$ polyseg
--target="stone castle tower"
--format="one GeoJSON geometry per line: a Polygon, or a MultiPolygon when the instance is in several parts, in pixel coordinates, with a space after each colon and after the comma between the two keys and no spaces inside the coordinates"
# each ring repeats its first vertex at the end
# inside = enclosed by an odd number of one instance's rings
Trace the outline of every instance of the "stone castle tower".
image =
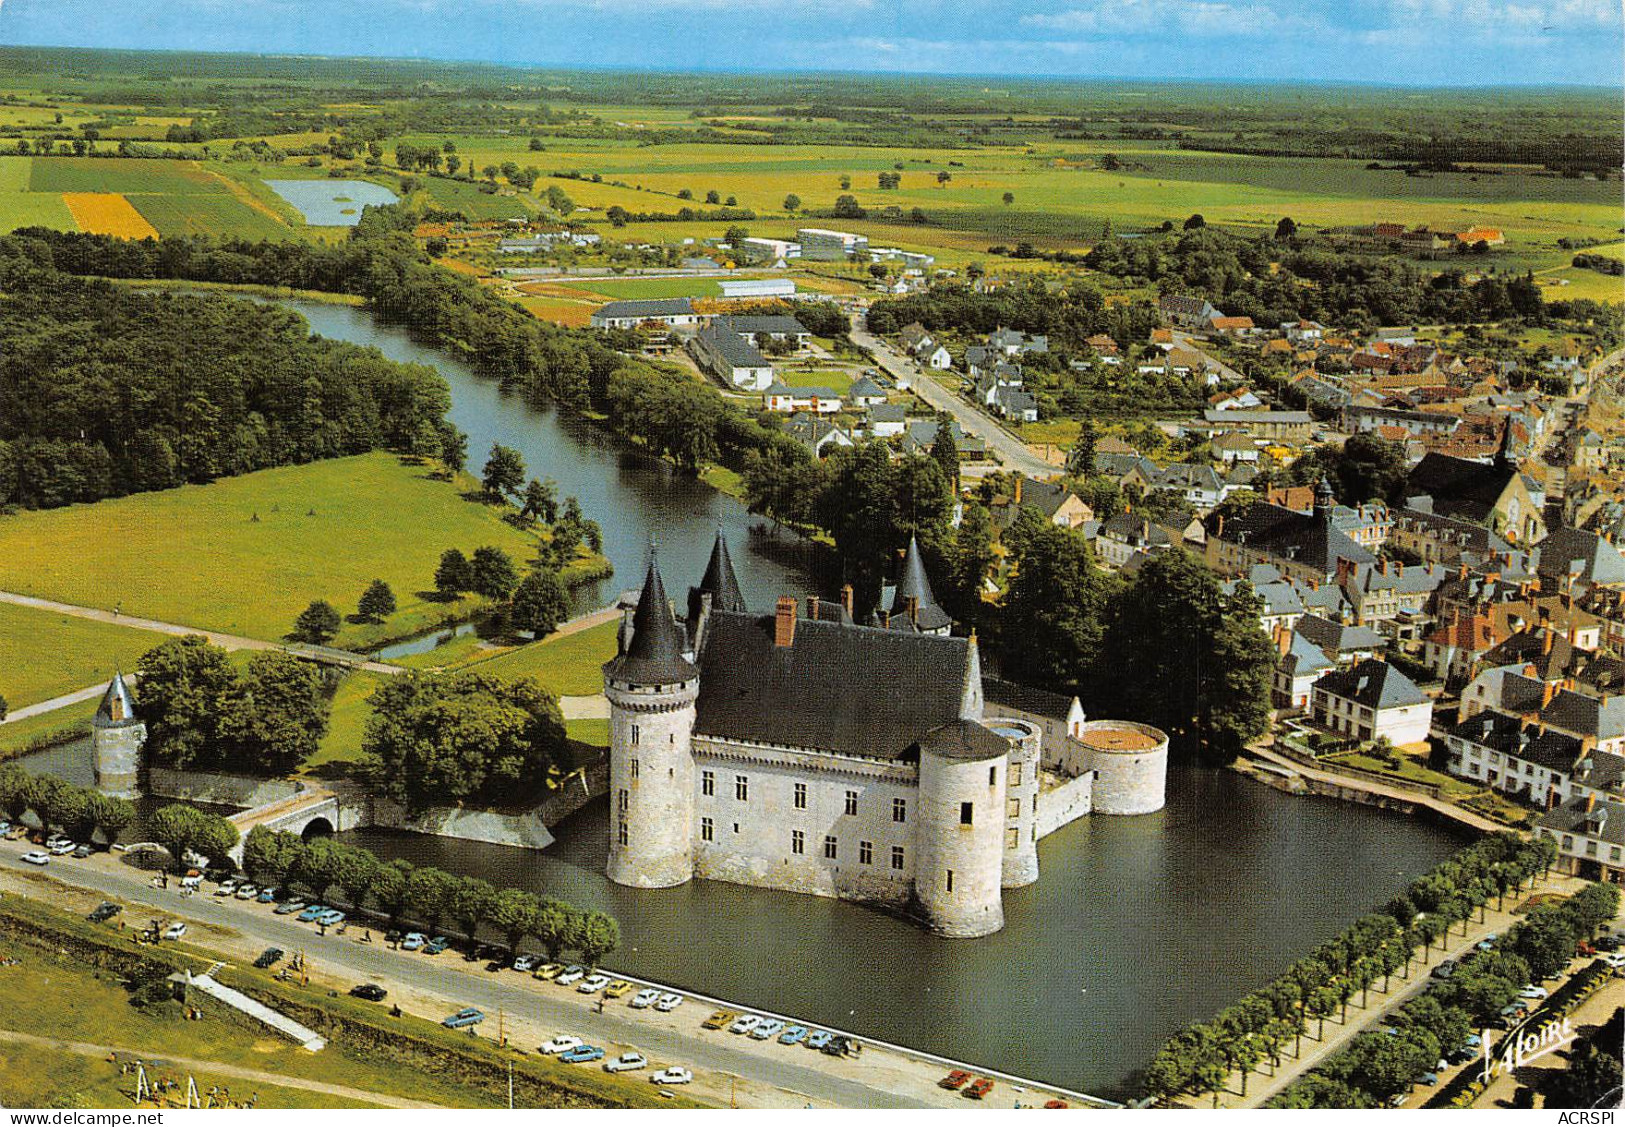
{"type": "Polygon", "coordinates": [[[607,875],[618,884],[648,888],[674,887],[693,877],[694,767],[691,745],[700,680],[699,671],[686,655],[687,636],[674,617],[653,554],[636,610],[622,626],[619,654],[604,666],[605,693],[610,705],[610,774],[611,820],[607,875]]]}
{"type": "Polygon", "coordinates": [[[92,740],[95,784],[102,793],[115,797],[134,798],[138,793],[142,751],[148,730],[137,714],[133,697],[121,673],[116,672],[105,693],[93,721],[92,740]]]}

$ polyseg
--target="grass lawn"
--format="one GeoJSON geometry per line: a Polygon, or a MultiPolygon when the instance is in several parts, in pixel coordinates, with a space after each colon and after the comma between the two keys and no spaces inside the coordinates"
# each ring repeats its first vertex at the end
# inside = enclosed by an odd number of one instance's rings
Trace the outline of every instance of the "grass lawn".
{"type": "Polygon", "coordinates": [[[819,387],[831,389],[843,395],[849,391],[853,380],[853,374],[847,370],[829,368],[831,369],[782,369],[777,372],[777,379],[788,387],[819,387]]]}
{"type": "Polygon", "coordinates": [[[1433,770],[1410,756],[1400,753],[1398,767],[1392,767],[1376,757],[1358,753],[1324,757],[1323,761],[1333,769],[1340,764],[1415,783],[1439,786],[1444,797],[1449,798],[1472,793],[1482,789],[1479,785],[1433,770]]]}
{"type": "Polygon", "coordinates": [[[567,735],[574,740],[594,747],[609,748],[609,720],[601,718],[585,718],[579,719],[567,720],[565,724],[567,735]]]}
{"type": "Polygon", "coordinates": [[[165,635],[72,617],[42,610],[0,603],[0,653],[6,656],[0,668],[0,693],[13,709],[73,691],[111,677],[116,668],[132,669],[141,654],[168,639],[165,635]]]}
{"type": "Polygon", "coordinates": [[[304,772],[319,774],[342,773],[341,769],[326,766],[330,764],[348,764],[360,759],[364,726],[371,713],[368,701],[372,694],[385,680],[384,675],[359,671],[345,673],[330,701],[329,725],[317,751],[304,765],[304,772]]]}
{"type": "Polygon", "coordinates": [[[93,698],[83,702],[24,719],[0,724],[0,761],[49,744],[63,742],[68,737],[88,734],[100,700],[93,698]]]}
{"type": "Polygon", "coordinates": [[[481,673],[507,678],[533,677],[557,696],[578,696],[595,695],[603,689],[601,666],[615,656],[618,621],[612,621],[583,631],[530,644],[468,667],[481,673]]]}
{"type": "Polygon", "coordinates": [[[294,619],[313,599],[325,598],[348,615],[373,577],[391,585],[400,608],[384,625],[344,624],[334,645],[365,650],[384,638],[408,636],[467,612],[473,599],[447,605],[427,598],[440,554],[446,548],[502,547],[522,566],[533,557],[536,539],[501,520],[498,509],[465,500],[459,490],[472,489],[472,478],[455,484],[432,479],[427,469],[383,452],[251,474],[214,483],[0,518],[0,588],[164,621],[275,640],[290,632],[294,619]]]}

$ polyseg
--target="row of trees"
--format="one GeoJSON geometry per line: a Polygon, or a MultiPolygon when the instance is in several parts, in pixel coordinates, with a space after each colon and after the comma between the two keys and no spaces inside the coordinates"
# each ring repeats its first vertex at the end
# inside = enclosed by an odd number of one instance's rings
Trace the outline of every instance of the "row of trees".
{"type": "MultiPolygon", "coordinates": [[[[1415,881],[1380,912],[1368,915],[1211,1020],[1190,1026],[1168,1039],[1146,1069],[1143,1080],[1148,1095],[1163,1101],[1183,1092],[1216,1095],[1232,1071],[1241,1070],[1242,1082],[1268,1058],[1277,1067],[1288,1042],[1297,1056],[1304,1035],[1323,1039],[1325,1018],[1345,1011],[1355,994],[1363,1000],[1379,980],[1385,993],[1392,975],[1408,978],[1419,950],[1425,955],[1459,924],[1464,935],[1468,921],[1493,899],[1499,909],[1506,896],[1549,868],[1557,853],[1550,840],[1525,841],[1507,832],[1482,838],[1415,881]]],[[[1510,933],[1492,960],[1463,980],[1462,997],[1472,997],[1472,1018],[1499,1011],[1527,980],[1515,972],[1553,974],[1574,950],[1573,933],[1564,933],[1560,952],[1544,922],[1523,938],[1510,933]]],[[[1392,1077],[1403,1073],[1405,1085],[1421,1070],[1408,1068],[1418,1062],[1429,1065],[1465,1040],[1441,1041],[1438,1034],[1454,1027],[1431,1019],[1416,1024],[1435,1040],[1399,1037],[1400,1046],[1375,1045],[1359,1059],[1359,1086],[1378,1099],[1393,1093],[1392,1077]]],[[[1435,998],[1447,1008],[1459,998],[1435,998]]],[[[1582,912],[1600,907],[1587,901],[1582,912]]]]}
{"type": "Polygon", "coordinates": [[[316,751],[328,725],[328,704],[321,672],[313,664],[274,650],[255,654],[239,669],[226,650],[195,634],[167,641],[143,654],[138,662],[142,712],[149,733],[145,750],[153,763],[180,769],[214,771],[276,777],[294,770],[316,751]]]}
{"type": "Polygon", "coordinates": [[[402,859],[384,862],[364,848],[323,838],[305,841],[296,835],[255,827],[244,842],[244,870],[260,885],[300,888],[315,901],[327,901],[331,889],[340,889],[354,911],[373,906],[395,927],[407,916],[434,933],[445,919],[453,920],[473,942],[483,926],[499,933],[514,952],[526,937],[536,937],[551,959],[557,960],[565,950],[577,950],[584,962],[594,966],[619,945],[620,931],[617,919],[600,911],[579,909],[567,903],[513,888],[498,889],[483,879],[454,875],[433,867],[417,867],[402,859]]]}
{"type": "Polygon", "coordinates": [[[184,803],[173,803],[160,808],[154,815],[148,828],[152,839],[162,845],[170,854],[177,872],[188,867],[187,855],[201,856],[213,865],[228,865],[230,852],[239,844],[240,835],[235,825],[226,816],[209,813],[184,803]]]}
{"type": "Polygon", "coordinates": [[[129,801],[104,795],[92,788],[76,786],[54,776],[29,774],[13,763],[0,765],[0,809],[15,823],[31,810],[46,830],[58,829],[77,841],[87,842],[98,830],[110,844],[134,821],[136,807],[129,801]]]}

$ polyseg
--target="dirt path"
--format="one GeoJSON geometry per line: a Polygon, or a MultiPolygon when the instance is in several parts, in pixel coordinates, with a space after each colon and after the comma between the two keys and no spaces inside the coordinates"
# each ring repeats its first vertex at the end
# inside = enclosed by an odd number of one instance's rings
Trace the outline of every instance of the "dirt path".
{"type": "Polygon", "coordinates": [[[404,1109],[443,1109],[443,1105],[390,1096],[359,1089],[212,1061],[174,1056],[166,1053],[156,1054],[130,1047],[69,1041],[0,1029],[0,1040],[71,1052],[79,1055],[107,1060],[114,1052],[140,1059],[161,1059],[167,1064],[272,1086],[297,1089],[369,1103],[382,1107],[404,1109]]]}

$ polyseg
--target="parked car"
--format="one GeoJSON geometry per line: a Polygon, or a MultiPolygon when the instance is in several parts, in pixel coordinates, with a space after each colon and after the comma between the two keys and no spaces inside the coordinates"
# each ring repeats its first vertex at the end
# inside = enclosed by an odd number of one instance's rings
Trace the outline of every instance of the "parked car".
{"type": "Polygon", "coordinates": [[[435,936],[426,943],[423,949],[425,954],[430,955],[438,955],[447,949],[450,945],[450,940],[444,936],[435,936]]]}
{"type": "Polygon", "coordinates": [[[834,1035],[828,1044],[823,1047],[822,1051],[829,1055],[857,1057],[862,1051],[861,1043],[852,1038],[842,1035],[834,1035]]]}
{"type": "Polygon", "coordinates": [[[73,853],[78,847],[77,843],[70,840],[61,840],[47,846],[48,852],[53,856],[65,856],[73,853]]]}
{"type": "Polygon", "coordinates": [[[557,984],[567,986],[575,984],[585,977],[587,973],[586,969],[578,965],[572,965],[567,967],[553,979],[557,984]]]}
{"type": "Polygon", "coordinates": [[[538,1051],[545,1055],[564,1053],[580,1046],[584,1043],[581,1038],[572,1035],[560,1034],[539,1046],[538,1051]]]}
{"type": "Polygon", "coordinates": [[[1606,934],[1593,941],[1593,944],[1598,951],[1605,952],[1612,952],[1618,949],[1620,945],[1620,940],[1618,936],[1606,934]]]}
{"type": "Polygon", "coordinates": [[[1477,950],[1484,951],[1492,950],[1496,945],[1500,935],[1492,933],[1486,936],[1475,945],[1477,950]]]}
{"type": "Polygon", "coordinates": [[[556,963],[547,963],[535,970],[533,977],[543,980],[553,980],[565,970],[564,965],[556,963]]]}
{"type": "Polygon", "coordinates": [[[330,908],[317,917],[315,922],[319,925],[325,927],[332,927],[343,923],[346,918],[344,913],[330,908]]]}
{"type": "Polygon", "coordinates": [[[561,1062],[569,1064],[591,1063],[601,1059],[605,1056],[605,1050],[596,1046],[584,1044],[563,1054],[558,1058],[561,1062]]]}
{"type": "Polygon", "coordinates": [[[1528,1009],[1526,1004],[1515,1002],[1501,1009],[1498,1016],[1502,1024],[1509,1025],[1518,1021],[1527,1015],[1528,1009]]]}
{"type": "Polygon", "coordinates": [[[602,1067],[609,1073],[639,1070],[647,1067],[648,1062],[642,1053],[629,1051],[612,1060],[606,1061],[602,1067]]]}
{"type": "Polygon", "coordinates": [[[172,922],[163,933],[162,939],[173,941],[181,939],[187,933],[187,924],[183,922],[172,922]]]}
{"type": "Polygon", "coordinates": [[[1602,956],[1603,960],[1612,968],[1617,969],[1625,968],[1625,952],[1612,952],[1602,956]]]}
{"type": "Polygon", "coordinates": [[[759,1016],[747,1014],[740,1017],[729,1026],[729,1032],[735,1034],[747,1034],[763,1021],[759,1016]]]}
{"type": "Polygon", "coordinates": [[[462,1029],[478,1024],[486,1018],[483,1012],[475,1008],[466,1008],[442,1020],[442,1025],[451,1029],[462,1029]]]}
{"type": "MultiPolygon", "coordinates": [[[[660,992],[651,988],[642,990],[633,997],[629,1004],[633,1008],[646,1008],[655,1004],[659,1000],[660,992]]],[[[702,1023],[708,1028],[718,1028],[707,1023],[702,1023]]]]}
{"type": "Polygon", "coordinates": [[[92,852],[91,847],[87,844],[80,844],[73,849],[71,856],[77,859],[84,859],[89,858],[92,852]]]}
{"type": "Polygon", "coordinates": [[[254,967],[260,969],[268,969],[273,966],[284,957],[284,952],[281,948],[271,947],[262,952],[253,963],[254,967]]]}
{"type": "Polygon", "coordinates": [[[830,1043],[834,1035],[828,1031],[820,1030],[815,1030],[809,1033],[805,1042],[805,1046],[816,1051],[821,1051],[830,1043]]]}
{"type": "Polygon", "coordinates": [[[719,1030],[725,1028],[739,1016],[731,1011],[720,1010],[712,1013],[702,1024],[702,1028],[710,1030],[719,1030]]]}
{"type": "Polygon", "coordinates": [[[424,947],[427,941],[427,937],[421,933],[411,932],[402,938],[399,949],[405,951],[417,951],[424,947]]]}
{"type": "Polygon", "coordinates": [[[309,906],[302,899],[292,898],[278,905],[274,910],[275,915],[288,915],[305,911],[309,906]]]}
{"type": "Polygon", "coordinates": [[[584,979],[577,987],[578,992],[585,994],[593,994],[607,986],[611,980],[609,976],[599,973],[595,973],[584,979]]]}
{"type": "Polygon", "coordinates": [[[312,922],[329,910],[325,905],[312,904],[300,911],[296,918],[298,922],[312,922]]]}
{"type": "Polygon", "coordinates": [[[251,884],[243,884],[238,887],[234,894],[235,898],[241,900],[252,900],[258,895],[259,891],[258,886],[251,884]]]}
{"type": "Polygon", "coordinates": [[[1052,1099],[1047,1101],[1042,1105],[1044,1109],[1068,1109],[1070,1105],[1066,1101],[1058,1099],[1052,1099]]]}
{"type": "Polygon", "coordinates": [[[528,955],[520,955],[513,962],[512,969],[518,972],[525,973],[531,972],[536,966],[538,961],[534,956],[528,955]]]}
{"type": "Polygon", "coordinates": [[[970,1074],[965,1071],[956,1069],[949,1072],[945,1077],[938,1081],[938,1086],[950,1090],[959,1090],[971,1079],[970,1074]]]}
{"type": "Polygon", "coordinates": [[[650,1076],[650,1081],[658,1085],[679,1085],[691,1083],[694,1075],[688,1068],[680,1066],[670,1066],[656,1072],[650,1076]]]}
{"type": "Polygon", "coordinates": [[[110,902],[101,902],[86,918],[91,922],[96,923],[104,922],[119,914],[123,910],[121,906],[110,902]]]}
{"type": "Polygon", "coordinates": [[[656,1004],[656,1009],[661,1012],[671,1012],[681,1005],[684,996],[676,993],[664,993],[656,1004]]]}
{"type": "Polygon", "coordinates": [[[1544,987],[1532,984],[1526,986],[1519,991],[1518,997],[1534,1001],[1545,1000],[1549,995],[1549,991],[1544,987]]]}
{"type": "Polygon", "coordinates": [[[969,1098],[979,1100],[983,1099],[994,1089],[994,1081],[985,1077],[979,1077],[967,1086],[963,1091],[963,1095],[969,1098]]]}
{"type": "Polygon", "coordinates": [[[618,999],[633,991],[633,985],[625,980],[616,980],[604,989],[604,997],[611,999],[618,999]]]}
{"type": "Polygon", "coordinates": [[[1435,978],[1443,980],[1451,978],[1457,969],[1457,963],[1453,960],[1446,960],[1433,969],[1431,976],[1435,978]]]}
{"type": "Polygon", "coordinates": [[[11,821],[1,818],[0,819],[0,835],[4,835],[10,831],[12,827],[11,821]]]}
{"type": "Polygon", "coordinates": [[[272,888],[265,888],[260,890],[255,899],[257,903],[264,904],[274,903],[276,899],[276,890],[272,888]]]}
{"type": "Polygon", "coordinates": [[[364,1000],[375,1002],[382,1001],[387,995],[386,989],[374,983],[364,983],[356,986],[350,991],[351,995],[364,1000]]]}
{"type": "Polygon", "coordinates": [[[38,850],[34,850],[25,853],[21,856],[20,860],[26,863],[38,866],[45,866],[49,864],[50,859],[47,853],[38,850]]]}
{"type": "Polygon", "coordinates": [[[767,1040],[777,1036],[785,1027],[785,1022],[778,1019],[768,1019],[761,1022],[749,1031],[749,1037],[760,1040],[767,1040]]]}
{"type": "Polygon", "coordinates": [[[229,878],[219,883],[214,891],[214,896],[228,897],[234,894],[238,884],[237,880],[229,878]]]}
{"type": "Polygon", "coordinates": [[[778,1039],[781,1044],[790,1045],[798,1044],[806,1038],[808,1031],[803,1025],[789,1025],[780,1035],[778,1039]]]}

